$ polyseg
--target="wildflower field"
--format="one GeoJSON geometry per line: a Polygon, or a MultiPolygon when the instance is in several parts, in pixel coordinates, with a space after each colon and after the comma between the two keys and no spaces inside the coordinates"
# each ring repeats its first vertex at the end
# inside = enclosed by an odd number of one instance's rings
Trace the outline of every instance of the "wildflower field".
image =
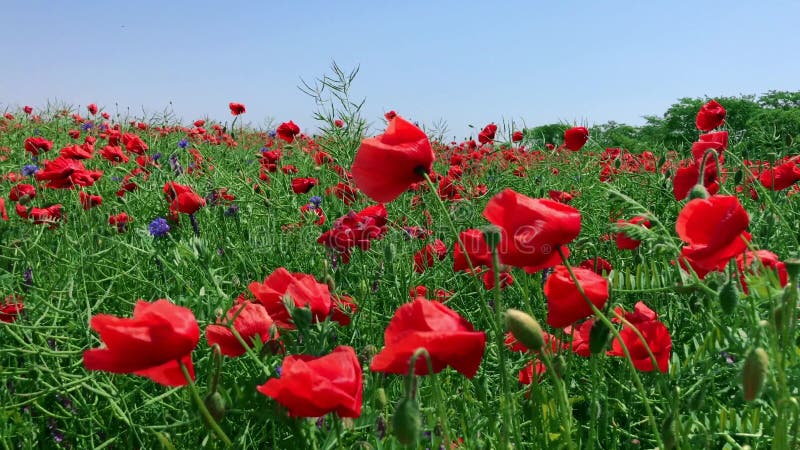
{"type": "Polygon", "coordinates": [[[0,445],[1,449],[394,448],[682,448],[798,448],[800,444],[800,341],[798,337],[798,159],[790,150],[754,149],[736,128],[723,100],[709,99],[684,120],[695,136],[686,146],[632,150],[597,140],[586,127],[568,126],[552,140],[507,124],[487,124],[471,139],[453,143],[391,110],[383,117],[362,118],[358,104],[346,100],[346,81],[309,125],[288,120],[267,131],[241,125],[247,104],[231,103],[229,123],[201,120],[184,124],[115,115],[94,104],[69,110],[24,107],[0,117],[0,445]]]}

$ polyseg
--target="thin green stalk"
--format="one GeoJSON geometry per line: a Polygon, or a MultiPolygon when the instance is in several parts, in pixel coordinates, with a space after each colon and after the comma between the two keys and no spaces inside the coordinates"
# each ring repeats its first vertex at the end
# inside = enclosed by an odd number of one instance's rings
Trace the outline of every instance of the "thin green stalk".
{"type": "MultiPolygon", "coordinates": [[[[503,449],[508,448],[508,442],[509,436],[513,431],[517,437],[517,444],[521,444],[520,440],[517,435],[518,431],[514,423],[515,414],[514,401],[511,395],[511,391],[508,380],[507,365],[505,353],[504,338],[503,333],[495,333],[495,338],[500,366],[500,374],[502,390],[501,397],[501,412],[504,418],[503,425],[503,449]]],[[[500,282],[500,269],[499,256],[496,245],[492,249],[494,280],[494,306],[496,313],[496,323],[499,328],[503,321],[503,314],[505,310],[502,304],[502,294],[500,282]]]]}
{"type": "Polygon", "coordinates": [[[184,376],[187,381],[187,385],[192,396],[200,412],[206,423],[212,430],[217,437],[223,442],[226,447],[231,447],[233,444],[212,416],[206,407],[202,399],[201,399],[187,368],[181,361],[178,361],[179,365],[184,376]]]}

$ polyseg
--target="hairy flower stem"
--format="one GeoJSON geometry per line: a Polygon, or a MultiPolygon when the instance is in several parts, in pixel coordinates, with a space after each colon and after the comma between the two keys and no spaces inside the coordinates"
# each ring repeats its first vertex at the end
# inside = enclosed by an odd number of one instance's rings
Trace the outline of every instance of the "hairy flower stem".
{"type": "Polygon", "coordinates": [[[634,365],[629,351],[619,333],[605,314],[597,308],[587,296],[571,267],[561,247],[558,250],[564,265],[567,269],[578,291],[592,310],[596,317],[608,327],[620,344],[631,372],[633,380],[640,394],[647,415],[647,419],[651,427],[659,448],[664,448],[658,424],[657,423],[637,370],[634,365]]]}
{"type": "MultiPolygon", "coordinates": [[[[503,449],[508,448],[508,440],[511,432],[518,433],[518,430],[514,423],[515,413],[514,409],[515,404],[511,394],[508,378],[507,364],[505,356],[504,337],[502,333],[495,333],[495,339],[498,353],[502,391],[500,399],[501,412],[503,416],[503,449]]],[[[502,304],[502,296],[500,278],[500,268],[499,257],[496,244],[492,249],[494,284],[494,307],[496,314],[496,322],[500,327],[504,320],[503,315],[505,309],[502,304]]]]}
{"type": "MultiPolygon", "coordinates": [[[[540,354],[547,368],[548,372],[558,388],[558,394],[557,398],[561,415],[561,424],[564,428],[563,433],[563,440],[569,450],[574,448],[572,437],[572,424],[573,418],[572,413],[572,409],[564,380],[561,377],[556,371],[556,367],[549,355],[549,344],[546,344],[546,347],[541,350],[540,354]]],[[[536,382],[535,377],[535,361],[533,368],[534,376],[532,382],[536,382]]]]}
{"type": "Polygon", "coordinates": [[[417,359],[421,356],[425,357],[428,369],[428,373],[431,378],[434,385],[434,392],[437,411],[442,427],[443,439],[446,447],[450,441],[449,417],[445,408],[445,403],[441,389],[437,379],[433,371],[432,361],[429,352],[423,347],[416,349],[411,358],[409,366],[410,366],[406,386],[406,395],[410,398],[414,390],[415,370],[415,366],[417,359]]]}
{"type": "Polygon", "coordinates": [[[187,381],[187,385],[192,396],[202,416],[207,424],[218,438],[223,442],[226,447],[231,447],[232,443],[230,440],[214,419],[206,407],[202,399],[201,399],[187,368],[183,363],[179,361],[180,368],[184,376],[187,381]]]}

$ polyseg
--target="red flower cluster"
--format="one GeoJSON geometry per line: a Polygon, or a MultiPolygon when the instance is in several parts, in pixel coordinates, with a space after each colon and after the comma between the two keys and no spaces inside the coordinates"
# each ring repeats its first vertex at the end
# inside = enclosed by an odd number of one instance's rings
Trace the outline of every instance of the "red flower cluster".
{"type": "Polygon", "coordinates": [[[387,230],[387,211],[383,204],[368,207],[357,213],[353,211],[335,220],[332,229],[323,233],[316,241],[331,249],[345,263],[349,262],[351,251],[356,247],[366,250],[370,248],[372,240],[381,239],[387,230]]]}
{"type": "Polygon", "coordinates": [[[170,211],[174,214],[178,213],[193,214],[202,207],[206,205],[206,200],[193,191],[191,187],[172,182],[167,182],[164,186],[163,191],[166,199],[170,204],[170,211]]]}

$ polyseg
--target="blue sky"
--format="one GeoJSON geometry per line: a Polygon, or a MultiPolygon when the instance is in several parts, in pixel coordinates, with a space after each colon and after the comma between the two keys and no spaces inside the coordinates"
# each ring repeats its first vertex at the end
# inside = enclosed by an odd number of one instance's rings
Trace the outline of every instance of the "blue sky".
{"type": "Polygon", "coordinates": [[[333,59],[345,69],[361,65],[353,90],[354,98],[366,98],[364,115],[379,127],[382,114],[392,108],[408,118],[429,124],[443,118],[458,138],[490,122],[512,121],[532,125],[556,122],[601,123],[612,120],[640,125],[643,115],[660,113],[682,96],[724,96],[780,90],[800,90],[800,37],[796,29],[800,2],[691,1],[509,1],[505,2],[427,1],[379,2],[357,1],[264,1],[194,2],[140,0],[135,2],[6,1],[0,21],[5,39],[0,51],[0,109],[25,105],[43,107],[49,99],[83,106],[93,101],[113,113],[116,104],[136,115],[170,108],[185,122],[206,116],[230,121],[227,103],[234,100],[248,106],[245,119],[257,125],[272,117],[277,123],[292,119],[306,130],[314,130],[314,101],[297,89],[301,77],[308,80],[327,74],[333,59]]]}

